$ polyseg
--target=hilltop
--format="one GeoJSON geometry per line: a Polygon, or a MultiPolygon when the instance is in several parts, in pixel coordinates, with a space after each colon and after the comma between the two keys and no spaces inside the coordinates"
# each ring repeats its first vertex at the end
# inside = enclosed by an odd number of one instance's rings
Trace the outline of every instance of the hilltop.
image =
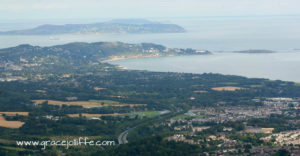
{"type": "Polygon", "coordinates": [[[55,63],[56,65],[60,64],[73,65],[80,65],[100,62],[113,59],[120,58],[145,57],[173,56],[176,55],[191,55],[212,54],[208,51],[205,51],[190,49],[168,48],[164,46],[152,43],[130,44],[119,42],[99,42],[91,43],[77,42],[67,44],[48,47],[33,46],[28,44],[25,44],[10,48],[0,49],[0,59],[2,63],[0,64],[0,68],[5,66],[7,69],[10,65],[15,67],[26,64],[36,64],[55,63]]]}
{"type": "Polygon", "coordinates": [[[185,32],[185,29],[178,25],[174,24],[165,24],[142,19],[123,19],[119,20],[115,20],[104,22],[99,23],[83,24],[75,24],[55,25],[49,24],[41,25],[31,29],[19,30],[5,31],[7,32],[0,32],[0,35],[44,35],[67,34],[86,34],[109,33],[180,33],[185,32]]]}

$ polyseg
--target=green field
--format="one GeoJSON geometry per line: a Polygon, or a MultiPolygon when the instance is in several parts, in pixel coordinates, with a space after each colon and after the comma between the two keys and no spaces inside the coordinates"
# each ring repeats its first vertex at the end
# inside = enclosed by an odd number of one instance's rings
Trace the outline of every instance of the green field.
{"type": "Polygon", "coordinates": [[[197,115],[191,116],[183,114],[181,115],[176,116],[172,119],[186,119],[197,118],[204,117],[204,115],[197,115]]]}
{"type": "Polygon", "coordinates": [[[35,151],[33,150],[29,150],[24,148],[16,147],[4,146],[0,146],[0,148],[13,151],[35,151]]]}
{"type": "Polygon", "coordinates": [[[263,85],[250,85],[250,87],[254,88],[263,87],[263,85]]]}
{"type": "Polygon", "coordinates": [[[159,115],[160,113],[157,111],[145,111],[141,112],[135,112],[130,114],[131,117],[135,117],[137,114],[139,119],[140,118],[141,119],[146,117],[149,118],[155,117],[159,115]]]}
{"type": "Polygon", "coordinates": [[[101,104],[113,105],[114,104],[119,104],[121,103],[117,101],[107,100],[89,100],[89,102],[93,102],[101,104]]]}

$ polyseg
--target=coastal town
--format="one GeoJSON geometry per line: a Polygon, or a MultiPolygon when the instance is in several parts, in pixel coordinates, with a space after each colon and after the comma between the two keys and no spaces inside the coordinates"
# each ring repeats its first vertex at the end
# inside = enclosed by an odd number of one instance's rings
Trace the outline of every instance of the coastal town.
{"type": "MultiPolygon", "coordinates": [[[[254,99],[252,100],[263,104],[260,106],[237,106],[225,107],[221,106],[217,107],[207,107],[195,108],[190,110],[182,116],[177,118],[173,118],[162,124],[174,129],[175,134],[166,138],[168,141],[184,142],[189,144],[198,145],[204,145],[209,146],[214,145],[220,148],[214,153],[218,155],[239,154],[247,151],[257,155],[266,155],[275,154],[271,152],[281,149],[285,149],[294,155],[300,154],[300,149],[298,145],[300,144],[300,130],[295,130],[279,132],[274,132],[274,127],[263,127],[247,125],[249,120],[254,119],[261,119],[268,118],[273,115],[283,115],[287,117],[299,117],[299,104],[300,99],[292,98],[273,97],[273,98],[254,99]],[[274,146],[259,146],[251,148],[247,148],[250,144],[245,143],[245,141],[240,138],[255,137],[261,136],[260,137],[261,144],[274,144],[274,146]],[[221,126],[220,130],[212,129],[215,128],[207,123],[216,123],[220,124],[229,122],[242,122],[240,129],[228,126],[221,126]],[[202,134],[209,134],[209,132],[214,132],[209,135],[205,135],[202,137],[198,137],[202,134]]],[[[212,153],[206,153],[206,155],[210,155],[212,153]]],[[[295,120],[290,122],[296,122],[295,120]]]]}
{"type": "Polygon", "coordinates": [[[171,124],[176,122],[185,123],[191,122],[192,123],[204,123],[208,122],[223,123],[229,121],[247,120],[254,118],[266,118],[272,115],[279,115],[284,114],[288,116],[293,117],[299,116],[298,109],[300,109],[299,104],[300,99],[287,98],[275,97],[277,98],[254,99],[252,100],[258,103],[262,103],[262,105],[256,106],[227,106],[205,107],[195,108],[188,111],[185,115],[191,117],[191,120],[184,119],[178,118],[180,119],[170,119],[169,121],[171,124]]]}

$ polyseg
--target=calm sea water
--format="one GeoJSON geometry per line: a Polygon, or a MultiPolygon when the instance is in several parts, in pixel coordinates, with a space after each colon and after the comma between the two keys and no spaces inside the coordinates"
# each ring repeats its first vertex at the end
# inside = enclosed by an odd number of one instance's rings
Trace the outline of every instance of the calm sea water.
{"type": "MultiPolygon", "coordinates": [[[[300,82],[300,53],[300,46],[300,16],[279,16],[259,17],[211,17],[191,18],[153,19],[159,21],[178,24],[184,27],[188,33],[152,34],[110,34],[68,35],[30,36],[0,36],[0,48],[12,47],[21,44],[29,44],[41,46],[48,46],[73,42],[120,41],[130,43],[150,42],[164,45],[168,47],[204,49],[216,52],[222,51],[228,52],[237,50],[258,49],[263,49],[274,50],[280,52],[275,54],[265,54],[255,55],[227,53],[216,53],[210,56],[186,56],[136,59],[132,59],[112,62],[132,69],[143,69],[155,71],[164,71],[185,72],[198,73],[209,72],[238,75],[294,81],[300,82]]],[[[7,22],[0,21],[0,31],[28,28],[43,24],[50,23],[45,21],[41,22],[29,22],[23,23],[19,21],[7,22]]],[[[78,21],[51,21],[51,24],[78,23],[87,23],[96,22],[96,20],[92,21],[78,21]]]]}
{"type": "Polygon", "coordinates": [[[165,57],[153,58],[147,58],[131,59],[115,61],[111,62],[111,63],[126,67],[130,69],[170,72],[202,73],[217,73],[233,75],[237,75],[249,77],[254,78],[268,78],[274,80],[282,80],[300,82],[300,52],[288,52],[284,53],[260,54],[249,54],[227,53],[216,53],[213,55],[184,56],[165,57]]]}
{"type": "MultiPolygon", "coordinates": [[[[300,49],[300,16],[289,16],[259,17],[212,17],[190,18],[154,19],[152,20],[168,23],[174,23],[183,26],[187,31],[187,33],[150,34],[108,34],[72,35],[61,35],[39,36],[0,36],[0,48],[10,47],[25,43],[42,46],[47,46],[67,43],[72,42],[88,42],[111,41],[119,41],[131,43],[150,42],[164,45],[169,47],[186,48],[205,49],[215,51],[226,51],[252,49],[266,49],[283,51],[298,48],[300,49]]],[[[10,22],[0,22],[0,31],[14,30],[15,29],[30,28],[35,26],[48,23],[46,20],[41,23],[37,22],[18,23],[18,21],[10,22]]],[[[66,23],[84,23],[97,22],[96,21],[64,21],[66,23]]],[[[51,24],[63,24],[62,21],[50,21],[51,24]]]]}

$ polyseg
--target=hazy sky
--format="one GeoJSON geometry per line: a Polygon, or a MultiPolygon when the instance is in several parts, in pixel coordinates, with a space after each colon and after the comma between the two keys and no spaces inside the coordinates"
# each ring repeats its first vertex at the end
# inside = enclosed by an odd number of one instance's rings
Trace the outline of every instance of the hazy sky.
{"type": "Polygon", "coordinates": [[[293,14],[300,15],[300,0],[0,0],[0,20],[17,19],[42,19],[87,18],[128,18],[171,17],[200,16],[232,16],[255,15],[286,15],[293,14]]]}

